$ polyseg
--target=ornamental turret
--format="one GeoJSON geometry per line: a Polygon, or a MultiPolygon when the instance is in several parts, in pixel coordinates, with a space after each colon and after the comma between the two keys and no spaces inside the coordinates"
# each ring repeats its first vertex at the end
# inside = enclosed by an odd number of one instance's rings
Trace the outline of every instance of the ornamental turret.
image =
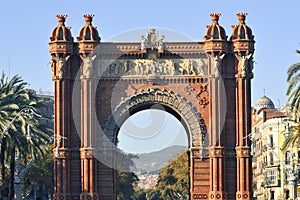
{"type": "Polygon", "coordinates": [[[67,15],[56,15],[57,18],[59,23],[58,26],[53,29],[50,39],[49,46],[50,44],[51,66],[52,78],[53,80],[57,79],[57,80],[65,78],[70,78],[70,74],[69,67],[67,67],[67,62],[72,55],[73,53],[74,45],[73,38],[71,34],[70,27],[66,27],[65,25],[65,21],[67,17],[67,15]]]}
{"type": "Polygon", "coordinates": [[[212,24],[205,27],[207,28],[206,33],[204,37],[204,45],[205,51],[214,55],[221,55],[222,53],[226,53],[228,48],[227,42],[227,38],[225,30],[222,26],[219,25],[219,17],[222,15],[219,13],[211,13],[210,16],[212,20],[212,24]]]}
{"type": "Polygon", "coordinates": [[[83,27],[82,27],[77,38],[79,46],[79,52],[80,54],[84,54],[86,55],[92,52],[97,45],[99,44],[101,39],[98,32],[97,27],[93,26],[92,27],[92,22],[94,15],[92,14],[87,14],[83,15],[84,19],[85,19],[86,25],[83,27]]]}
{"type": "Polygon", "coordinates": [[[232,25],[232,35],[230,40],[233,42],[233,51],[237,53],[237,54],[241,56],[245,56],[251,54],[253,54],[254,50],[254,43],[255,43],[251,28],[250,27],[246,25],[245,21],[248,14],[246,13],[238,13],[235,15],[237,15],[239,22],[239,24],[237,25],[232,25]]]}
{"type": "Polygon", "coordinates": [[[50,39],[49,46],[50,44],[50,54],[52,55],[56,55],[61,54],[68,55],[73,53],[73,38],[70,31],[71,27],[66,27],[65,25],[65,21],[67,17],[67,15],[59,15],[55,16],[57,17],[59,23],[57,27],[53,29],[50,39]]]}

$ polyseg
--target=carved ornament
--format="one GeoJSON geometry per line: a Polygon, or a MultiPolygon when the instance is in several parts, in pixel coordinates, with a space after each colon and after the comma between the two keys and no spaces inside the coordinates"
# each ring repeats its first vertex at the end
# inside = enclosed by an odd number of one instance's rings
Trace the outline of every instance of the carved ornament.
{"type": "Polygon", "coordinates": [[[98,65],[99,76],[106,77],[134,76],[154,75],[165,76],[176,76],[180,75],[189,76],[197,76],[195,75],[202,76],[207,75],[208,69],[207,60],[203,58],[198,58],[196,59],[137,59],[133,60],[117,59],[112,62],[109,60],[101,60],[98,65]]]}

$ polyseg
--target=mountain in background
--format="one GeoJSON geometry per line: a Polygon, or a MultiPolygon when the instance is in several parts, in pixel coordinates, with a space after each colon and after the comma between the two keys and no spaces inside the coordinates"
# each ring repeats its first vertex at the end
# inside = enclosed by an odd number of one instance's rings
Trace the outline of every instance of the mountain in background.
{"type": "Polygon", "coordinates": [[[135,164],[135,169],[132,170],[137,173],[154,172],[158,172],[166,165],[167,161],[174,157],[177,154],[181,154],[179,153],[183,151],[188,149],[187,148],[186,146],[181,146],[175,145],[177,146],[171,146],[161,150],[155,152],[147,153],[135,154],[139,157],[134,159],[133,160],[135,164]]]}

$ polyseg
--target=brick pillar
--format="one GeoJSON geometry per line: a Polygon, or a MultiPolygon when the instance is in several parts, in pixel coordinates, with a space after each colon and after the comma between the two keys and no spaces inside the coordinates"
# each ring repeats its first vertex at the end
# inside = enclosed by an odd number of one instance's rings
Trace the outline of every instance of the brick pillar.
{"type": "Polygon", "coordinates": [[[75,168],[80,168],[72,164],[76,160],[78,152],[78,137],[74,127],[74,123],[72,111],[72,91],[74,83],[74,77],[71,76],[70,67],[72,65],[70,61],[70,55],[60,54],[56,55],[52,55],[53,66],[54,70],[53,71],[52,78],[54,82],[54,90],[55,94],[54,103],[54,150],[53,148],[54,156],[54,197],[58,199],[63,198],[68,199],[73,195],[77,196],[78,191],[81,188],[71,183],[71,176],[78,176],[77,172],[80,170],[78,169],[71,170],[71,166],[75,166],[75,168]]]}
{"type": "Polygon", "coordinates": [[[252,195],[251,187],[252,177],[251,157],[250,150],[251,142],[248,136],[251,132],[251,78],[253,77],[250,65],[250,60],[252,63],[252,59],[251,55],[248,56],[235,54],[238,61],[236,79],[237,83],[236,90],[236,147],[237,169],[237,186],[236,199],[250,200],[252,195]]]}
{"type": "Polygon", "coordinates": [[[209,141],[209,146],[210,174],[210,186],[209,199],[226,199],[227,197],[225,175],[225,164],[224,143],[222,135],[223,127],[225,118],[226,108],[226,99],[225,90],[222,78],[222,71],[221,69],[223,56],[219,56],[218,54],[213,56],[209,56],[212,64],[209,87],[211,92],[210,97],[210,118],[209,124],[210,124],[208,133],[210,134],[209,141]]]}
{"type": "Polygon", "coordinates": [[[99,140],[97,136],[99,133],[98,123],[96,113],[96,102],[95,98],[97,83],[97,74],[96,67],[93,67],[93,62],[96,56],[81,55],[82,62],[81,69],[81,121],[81,147],[80,151],[81,165],[81,189],[82,187],[81,195],[81,199],[99,199],[98,195],[97,186],[97,168],[98,164],[95,155],[97,148],[99,140]]]}

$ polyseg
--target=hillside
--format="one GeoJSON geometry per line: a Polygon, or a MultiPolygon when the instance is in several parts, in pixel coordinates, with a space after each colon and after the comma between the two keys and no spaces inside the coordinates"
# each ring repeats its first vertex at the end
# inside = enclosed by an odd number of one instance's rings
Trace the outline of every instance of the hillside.
{"type": "Polygon", "coordinates": [[[136,166],[136,169],[133,170],[136,172],[140,172],[142,173],[147,172],[160,171],[160,169],[164,167],[168,160],[172,158],[177,154],[178,154],[182,151],[187,149],[187,147],[183,146],[172,146],[155,152],[138,154],[136,155],[140,158],[136,159],[133,159],[136,166]]]}

